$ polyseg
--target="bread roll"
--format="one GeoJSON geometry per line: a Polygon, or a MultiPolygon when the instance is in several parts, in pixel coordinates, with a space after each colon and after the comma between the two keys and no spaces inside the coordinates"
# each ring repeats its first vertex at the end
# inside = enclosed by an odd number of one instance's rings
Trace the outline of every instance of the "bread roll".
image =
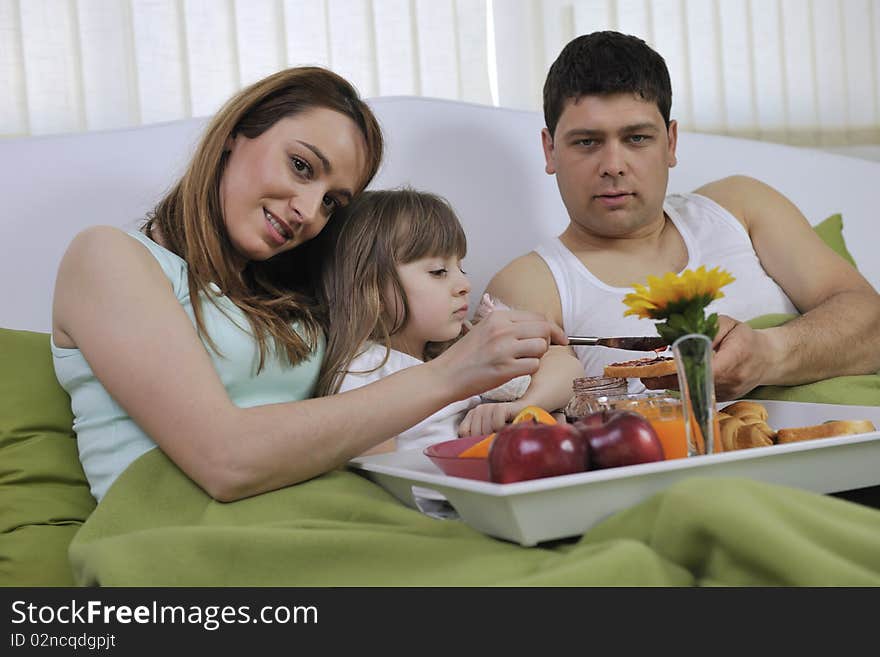
{"type": "Polygon", "coordinates": [[[876,430],[874,424],[867,420],[839,420],[826,422],[822,424],[802,427],[780,429],[777,433],[777,442],[781,444],[807,440],[871,432],[876,430]]]}
{"type": "Polygon", "coordinates": [[[721,436],[721,442],[725,451],[776,444],[782,444],[806,440],[871,432],[876,430],[874,424],[867,420],[830,421],[817,425],[782,429],[775,431],[767,423],[768,413],[765,407],[757,402],[742,400],[726,406],[718,413],[721,436]]]}

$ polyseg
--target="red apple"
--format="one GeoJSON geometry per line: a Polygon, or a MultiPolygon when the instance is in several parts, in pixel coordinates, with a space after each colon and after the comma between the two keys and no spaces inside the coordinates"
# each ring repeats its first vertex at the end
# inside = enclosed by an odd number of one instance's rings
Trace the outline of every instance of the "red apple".
{"type": "Polygon", "coordinates": [[[663,449],[654,429],[645,417],[635,412],[619,410],[606,410],[593,413],[578,420],[573,426],[588,445],[592,468],[598,469],[660,461],[664,459],[663,449]]]}
{"type": "Polygon", "coordinates": [[[571,424],[545,424],[524,422],[509,425],[498,432],[489,452],[489,463],[490,481],[497,483],[507,483],[586,471],[588,464],[588,447],[571,424]]]}

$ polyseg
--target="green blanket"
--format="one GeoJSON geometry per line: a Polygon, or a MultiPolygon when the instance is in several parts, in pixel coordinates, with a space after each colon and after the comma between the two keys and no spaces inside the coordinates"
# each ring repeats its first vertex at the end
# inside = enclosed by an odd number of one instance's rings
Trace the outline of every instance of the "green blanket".
{"type": "Polygon", "coordinates": [[[76,580],[80,585],[172,586],[545,586],[634,585],[657,586],[722,585],[880,585],[880,511],[830,497],[746,480],[694,478],[675,485],[648,500],[601,523],[578,539],[525,548],[480,534],[457,521],[433,519],[403,506],[380,488],[353,472],[337,471],[301,484],[233,503],[215,503],[156,449],[139,458],[117,481],[76,536],[69,548],[76,580]]]}
{"type": "MultiPolygon", "coordinates": [[[[880,585],[880,511],[840,499],[748,480],[695,478],[683,481],[590,529],[584,536],[528,548],[485,536],[460,522],[434,519],[404,506],[384,490],[353,472],[340,470],[295,486],[232,503],[215,503],[157,449],[132,464],[116,482],[71,542],[70,555],[76,581],[83,585],[170,586],[526,586],[857,585],[880,585]]],[[[843,377],[805,386],[756,388],[752,398],[874,405],[880,404],[880,375],[843,377]]],[[[773,316],[753,321],[759,327],[778,324],[787,317],[773,316]]]]}

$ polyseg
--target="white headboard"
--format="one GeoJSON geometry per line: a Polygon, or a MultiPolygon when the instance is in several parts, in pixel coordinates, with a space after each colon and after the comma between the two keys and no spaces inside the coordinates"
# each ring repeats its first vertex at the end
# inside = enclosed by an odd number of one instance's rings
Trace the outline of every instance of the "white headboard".
{"type": "MultiPolygon", "coordinates": [[[[133,227],[180,174],[205,122],[201,118],[132,129],[61,136],[0,140],[0,327],[48,331],[50,327],[51,298],[58,261],[72,238],[80,229],[97,223],[133,227]]],[[[492,275],[515,256],[528,252],[540,239],[560,233],[568,221],[553,177],[545,174],[539,134],[544,121],[539,113],[501,109],[458,102],[409,97],[385,97],[369,101],[383,126],[388,145],[386,158],[372,188],[407,185],[444,195],[458,212],[468,234],[469,252],[464,266],[472,280],[474,302],[492,275]]],[[[836,212],[843,212],[846,241],[861,270],[876,287],[880,287],[880,261],[873,255],[880,232],[874,220],[878,214],[875,188],[880,182],[880,163],[773,144],[683,132],[679,138],[679,164],[671,173],[670,191],[689,191],[708,181],[736,173],[752,175],[776,187],[797,204],[813,224],[836,212]]]]}

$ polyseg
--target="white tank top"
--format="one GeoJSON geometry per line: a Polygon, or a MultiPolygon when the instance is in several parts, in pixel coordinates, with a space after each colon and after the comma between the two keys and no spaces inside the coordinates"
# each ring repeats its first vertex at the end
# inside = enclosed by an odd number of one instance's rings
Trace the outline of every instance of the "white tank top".
{"type": "MultiPolygon", "coordinates": [[[[702,265],[710,269],[717,266],[731,273],[737,279],[723,290],[725,296],[712,302],[707,309],[707,314],[717,312],[744,321],[769,313],[798,313],[797,309],[783,290],[765,271],[742,224],[725,209],[707,197],[695,194],[677,194],[666,197],[663,209],[683,238],[688,254],[687,269],[695,269],[702,265]]],[[[613,287],[602,282],[556,237],[536,247],[536,252],[545,262],[553,275],[561,302],[563,327],[568,335],[615,336],[656,335],[653,321],[632,316],[622,317],[626,309],[623,303],[624,296],[632,291],[631,287],[613,287]]],[[[599,347],[573,347],[588,376],[601,375],[605,364],[640,358],[640,353],[599,347]]],[[[630,380],[630,391],[637,391],[645,389],[637,380],[630,380]]]]}

